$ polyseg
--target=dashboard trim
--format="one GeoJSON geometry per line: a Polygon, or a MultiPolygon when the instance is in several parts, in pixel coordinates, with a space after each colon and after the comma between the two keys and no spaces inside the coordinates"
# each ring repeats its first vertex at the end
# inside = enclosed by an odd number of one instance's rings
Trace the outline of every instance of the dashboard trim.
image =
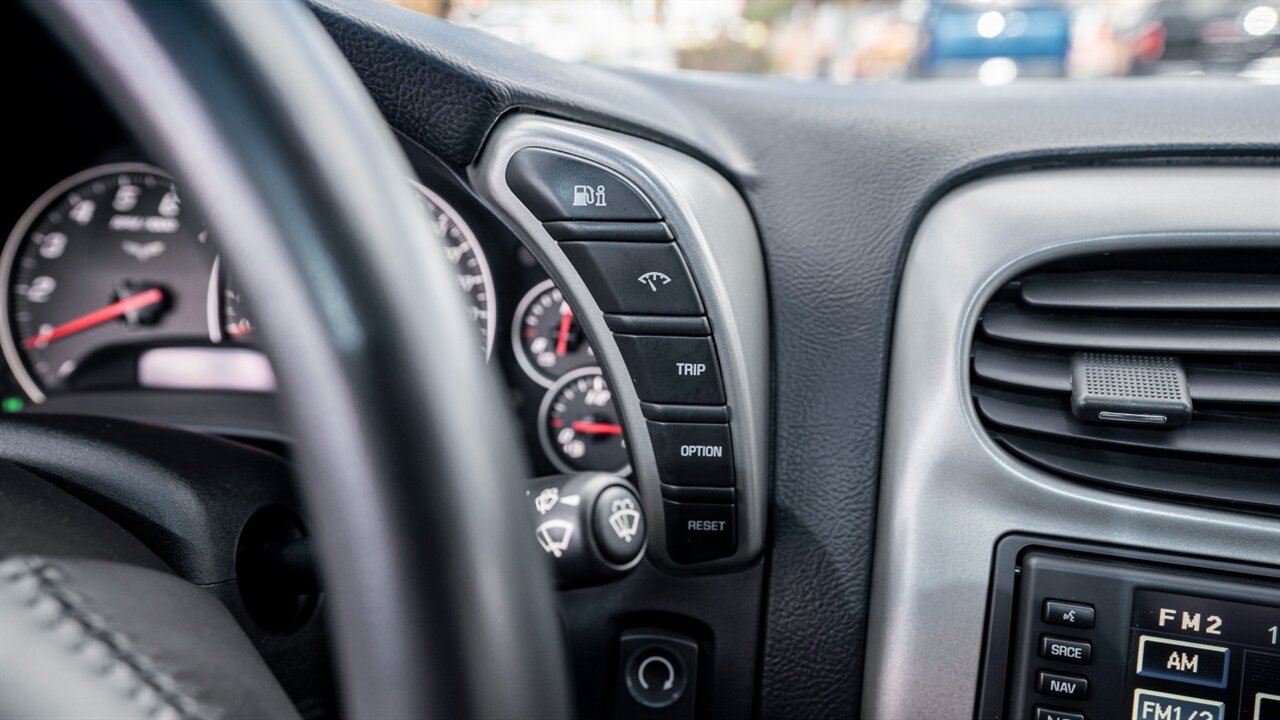
{"type": "Polygon", "coordinates": [[[1086,538],[1115,545],[1273,565],[1280,542],[1280,519],[1121,494],[1052,475],[1011,457],[985,433],[970,399],[969,360],[972,338],[983,305],[1006,281],[1035,265],[1081,253],[1221,244],[1280,248],[1280,168],[1181,167],[1050,170],[1007,175],[973,182],[944,197],[925,217],[907,258],[895,317],[870,615],[863,714],[869,717],[924,717],[947,707],[949,716],[972,716],[977,695],[991,569],[997,541],[1013,533],[1065,538],[1086,538]]]}

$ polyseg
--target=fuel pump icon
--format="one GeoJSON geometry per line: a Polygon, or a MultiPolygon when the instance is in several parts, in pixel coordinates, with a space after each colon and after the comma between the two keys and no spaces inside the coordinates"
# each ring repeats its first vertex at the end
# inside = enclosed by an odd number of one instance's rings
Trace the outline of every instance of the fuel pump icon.
{"type": "Polygon", "coordinates": [[[594,188],[588,185],[575,185],[573,189],[573,206],[578,207],[607,207],[606,196],[606,190],[604,185],[599,185],[594,188]]]}

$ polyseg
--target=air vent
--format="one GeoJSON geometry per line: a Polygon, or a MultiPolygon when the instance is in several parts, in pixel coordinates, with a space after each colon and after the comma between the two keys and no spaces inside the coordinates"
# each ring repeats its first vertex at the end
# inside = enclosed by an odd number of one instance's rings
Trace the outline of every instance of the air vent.
{"type": "Polygon", "coordinates": [[[984,309],[973,345],[971,378],[975,403],[984,424],[999,443],[1021,459],[1061,475],[1152,493],[1168,493],[1205,501],[1280,508],[1280,251],[1216,249],[1204,251],[1105,255],[1044,266],[1005,285],[984,309]],[[1103,373],[1126,381],[1088,386],[1103,373]]]}

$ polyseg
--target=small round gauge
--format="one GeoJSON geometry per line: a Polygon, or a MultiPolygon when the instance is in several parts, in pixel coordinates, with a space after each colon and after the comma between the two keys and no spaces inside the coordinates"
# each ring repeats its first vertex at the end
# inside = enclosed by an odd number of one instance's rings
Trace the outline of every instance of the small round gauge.
{"type": "Polygon", "coordinates": [[[548,279],[530,289],[518,305],[512,327],[512,343],[519,364],[530,378],[544,387],[550,387],[554,381],[572,370],[597,365],[593,350],[580,323],[552,280],[548,279]]]}
{"type": "Polygon", "coordinates": [[[598,367],[586,367],[569,372],[559,379],[547,392],[540,407],[538,420],[541,445],[553,465],[563,472],[580,472],[587,471],[608,472],[624,476],[630,473],[629,457],[619,416],[612,399],[611,391],[598,367]]]}
{"type": "Polygon", "coordinates": [[[47,392],[66,389],[81,370],[108,362],[122,348],[197,342],[208,336],[205,290],[213,255],[202,227],[186,217],[172,179],[154,167],[140,164],[117,164],[93,168],[62,181],[41,196],[21,217],[0,254],[0,345],[15,377],[32,401],[43,402],[47,392]]]}
{"type": "Polygon", "coordinates": [[[492,276],[483,250],[471,229],[463,220],[456,210],[433,191],[415,182],[414,186],[420,193],[445,242],[445,252],[454,269],[459,286],[466,296],[471,318],[480,331],[486,360],[491,356],[496,327],[496,304],[492,276]]]}

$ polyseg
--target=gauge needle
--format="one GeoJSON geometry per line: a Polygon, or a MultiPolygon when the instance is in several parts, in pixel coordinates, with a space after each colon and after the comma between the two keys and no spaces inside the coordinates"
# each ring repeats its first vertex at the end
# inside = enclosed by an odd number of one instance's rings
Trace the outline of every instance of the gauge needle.
{"type": "Polygon", "coordinates": [[[557,338],[556,351],[556,356],[563,356],[567,353],[569,332],[572,324],[573,316],[572,310],[566,307],[561,315],[557,338]]]}
{"type": "Polygon", "coordinates": [[[131,312],[137,311],[158,303],[164,300],[164,292],[158,288],[153,288],[125,298],[33,336],[27,338],[22,342],[27,349],[41,347],[60,339],[110,321],[131,312]]]}
{"type": "Polygon", "coordinates": [[[597,422],[576,421],[571,424],[573,430],[589,434],[612,435],[622,435],[623,429],[620,424],[597,422]]]}

